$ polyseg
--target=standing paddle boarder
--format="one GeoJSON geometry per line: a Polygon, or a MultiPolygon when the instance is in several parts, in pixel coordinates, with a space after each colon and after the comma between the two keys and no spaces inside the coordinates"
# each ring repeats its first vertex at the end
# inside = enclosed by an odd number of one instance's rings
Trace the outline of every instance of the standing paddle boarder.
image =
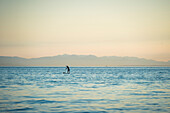
{"type": "Polygon", "coordinates": [[[66,70],[67,74],[70,74],[70,70],[69,66],[66,66],[66,70]]]}

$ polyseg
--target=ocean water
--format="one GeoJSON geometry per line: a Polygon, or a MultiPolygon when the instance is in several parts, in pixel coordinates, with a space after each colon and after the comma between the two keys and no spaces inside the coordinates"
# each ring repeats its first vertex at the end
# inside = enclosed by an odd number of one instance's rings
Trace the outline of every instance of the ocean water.
{"type": "Polygon", "coordinates": [[[0,112],[9,113],[32,113],[36,112],[45,113],[59,112],[66,113],[82,113],[80,112],[89,113],[131,113],[141,113],[170,112],[170,67],[71,67],[71,74],[63,74],[65,67],[0,67],[0,112]]]}

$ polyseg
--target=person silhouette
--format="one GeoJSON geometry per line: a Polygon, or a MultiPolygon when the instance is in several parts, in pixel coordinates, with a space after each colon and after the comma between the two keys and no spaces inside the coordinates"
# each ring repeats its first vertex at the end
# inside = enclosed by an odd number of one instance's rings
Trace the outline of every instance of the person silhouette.
{"type": "Polygon", "coordinates": [[[67,74],[70,74],[70,70],[69,66],[66,66],[67,74]]]}

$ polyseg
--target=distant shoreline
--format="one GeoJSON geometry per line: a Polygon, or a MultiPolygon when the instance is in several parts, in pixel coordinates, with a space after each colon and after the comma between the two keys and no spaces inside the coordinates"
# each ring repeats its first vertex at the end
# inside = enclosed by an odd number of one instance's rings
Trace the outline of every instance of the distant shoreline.
{"type": "Polygon", "coordinates": [[[156,61],[142,58],[134,57],[119,57],[115,56],[101,57],[97,57],[93,55],[59,55],[51,57],[46,57],[27,59],[19,57],[12,57],[4,56],[0,56],[0,66],[2,67],[6,66],[23,67],[63,67],[67,65],[71,66],[72,67],[170,67],[170,61],[164,62],[160,61],[156,61]]]}

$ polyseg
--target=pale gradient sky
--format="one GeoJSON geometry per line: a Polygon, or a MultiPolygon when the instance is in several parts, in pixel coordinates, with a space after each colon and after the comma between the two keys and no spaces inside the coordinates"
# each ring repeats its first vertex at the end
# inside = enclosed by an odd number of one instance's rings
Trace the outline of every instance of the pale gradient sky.
{"type": "Polygon", "coordinates": [[[92,54],[98,56],[131,56],[156,60],[161,61],[166,61],[170,60],[170,0],[0,0],[0,56],[18,56],[27,58],[47,56],[53,56],[61,54],[72,54],[85,55],[92,54]]]}

